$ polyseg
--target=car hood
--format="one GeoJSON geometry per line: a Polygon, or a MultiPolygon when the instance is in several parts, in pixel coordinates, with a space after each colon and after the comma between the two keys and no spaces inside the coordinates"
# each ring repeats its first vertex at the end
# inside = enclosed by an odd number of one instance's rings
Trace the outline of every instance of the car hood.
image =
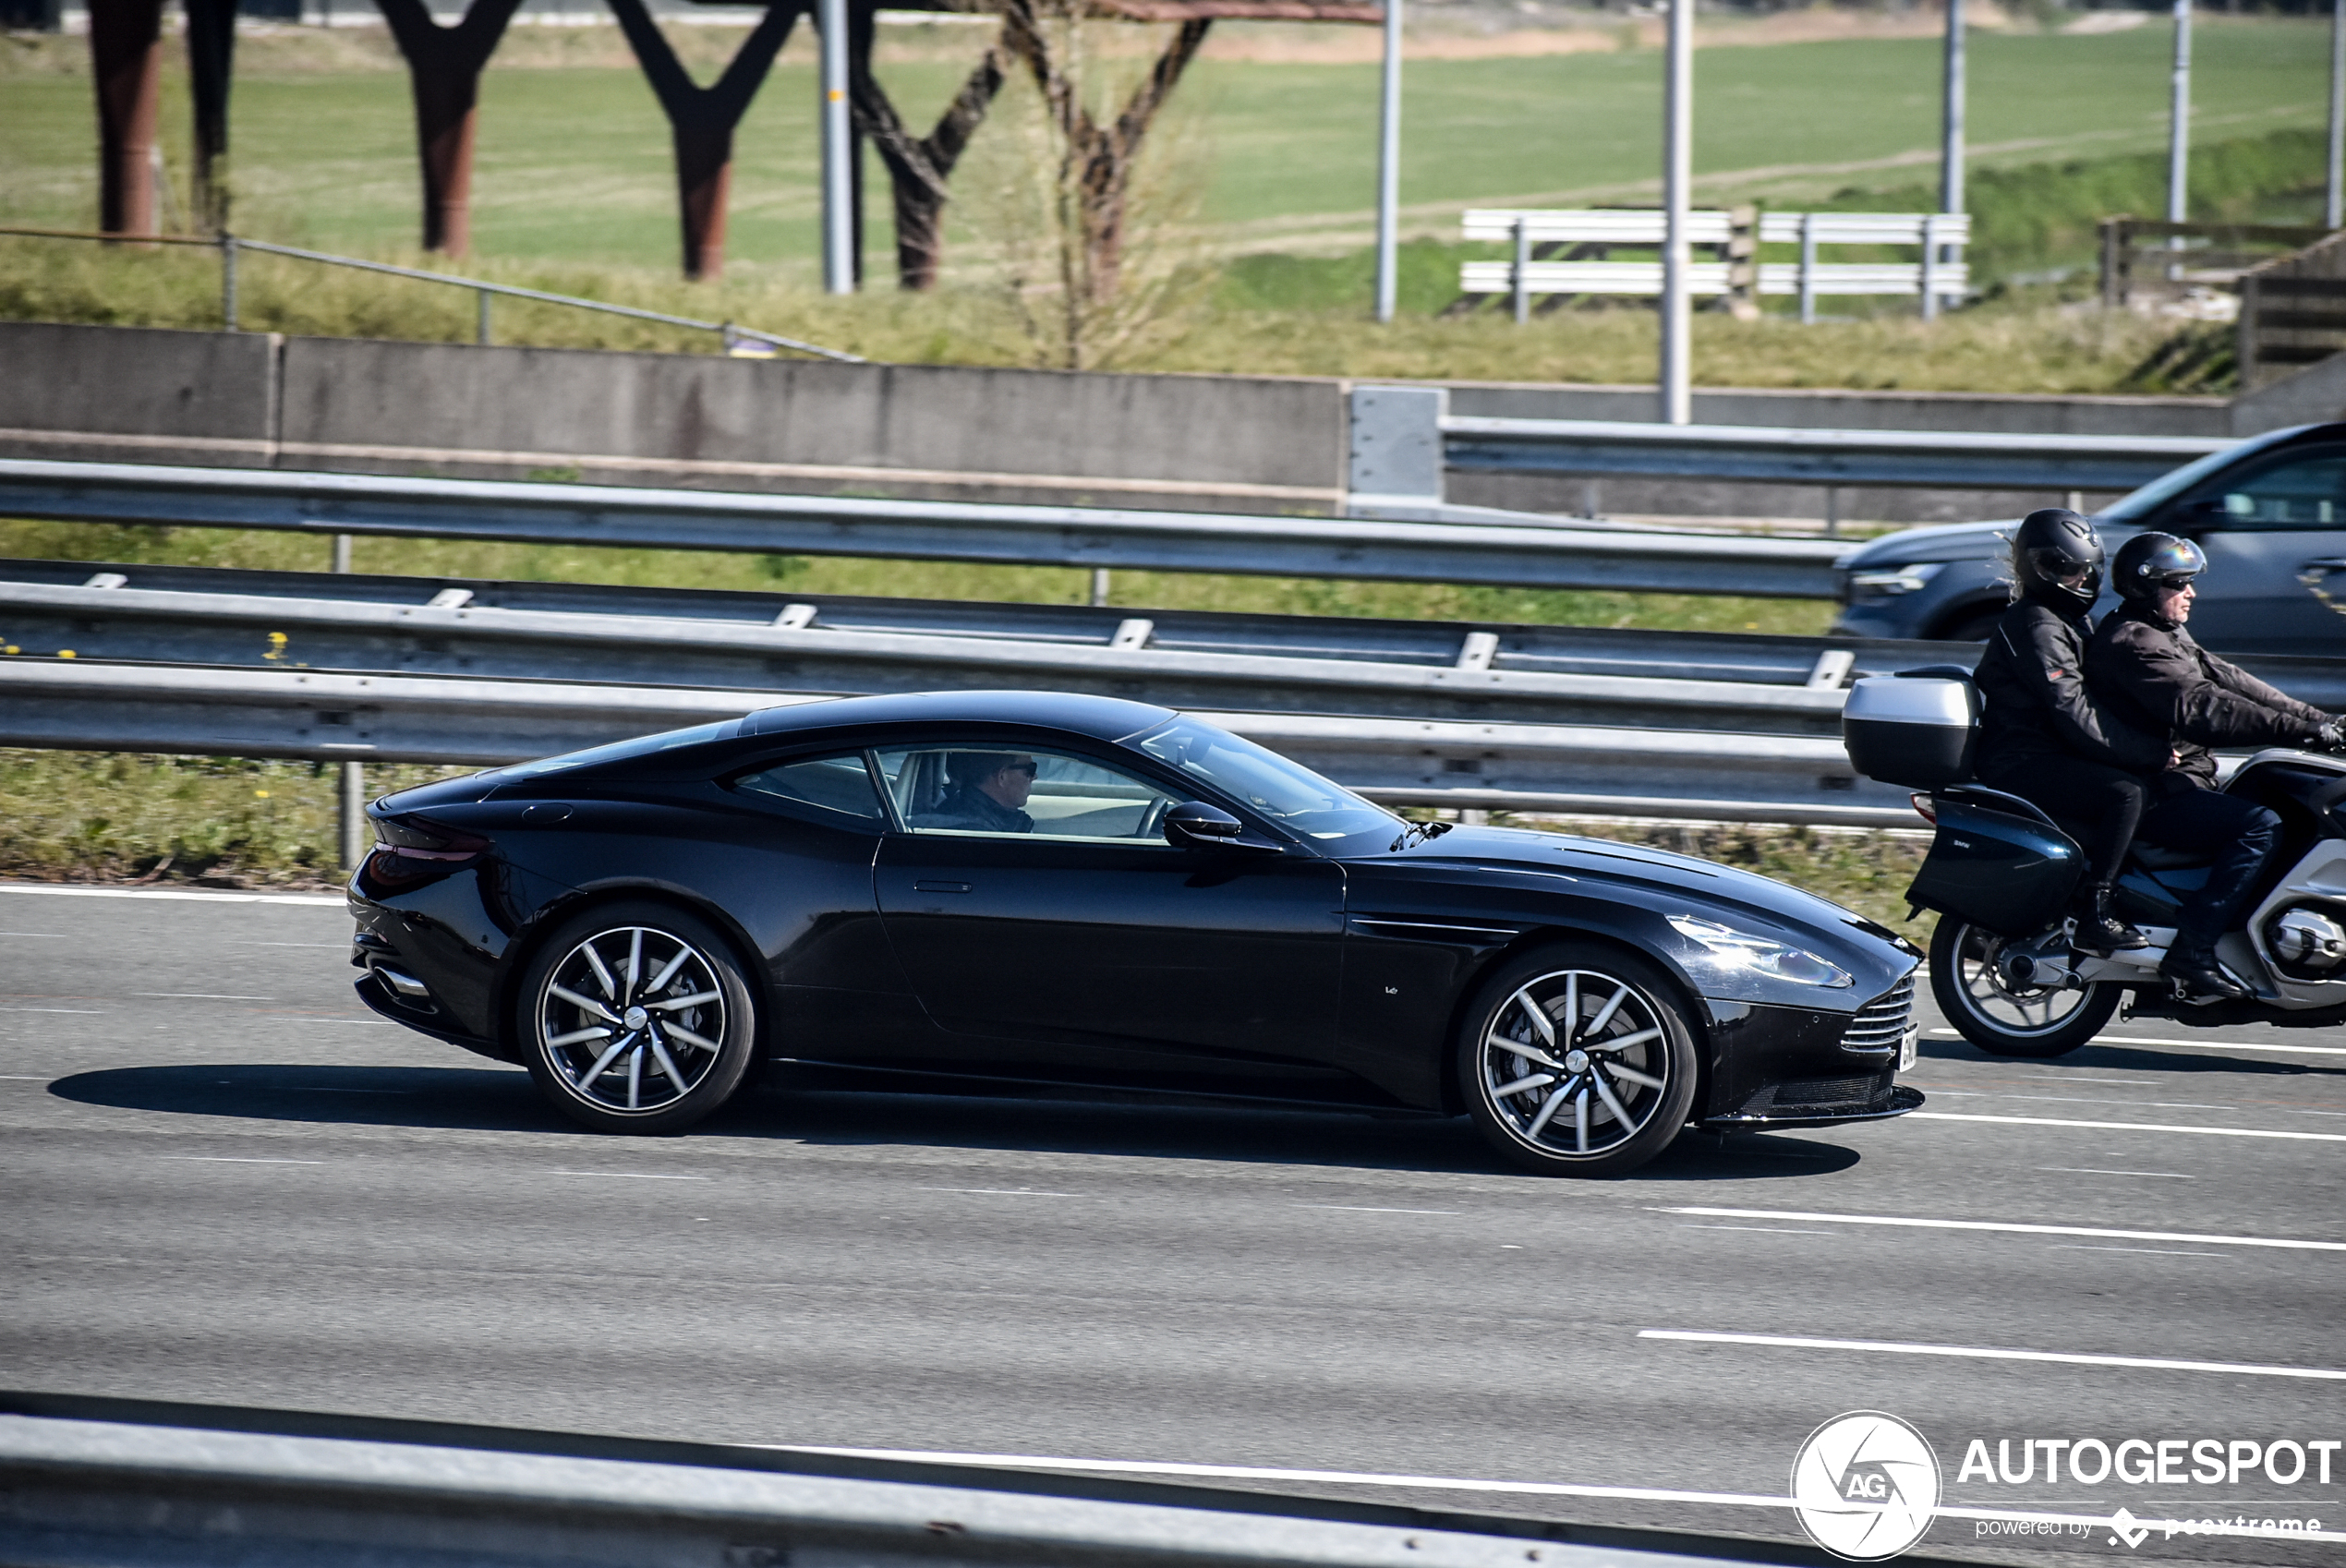
{"type": "Polygon", "coordinates": [[[1982,523],[1937,525],[1905,530],[1880,537],[1840,558],[1836,564],[1844,569],[1871,570],[1929,561],[1993,558],[2004,555],[2008,547],[2002,536],[2017,525],[2017,519],[1982,523]]]}
{"type": "Polygon", "coordinates": [[[1826,899],[1755,873],[1690,856],[1614,841],[1557,833],[1495,827],[1457,827],[1378,860],[1406,859],[1420,867],[1454,866],[1464,879],[1481,874],[1520,872],[1566,875],[1590,887],[1610,882],[1630,887],[1683,893],[1693,902],[1757,918],[1758,922],[1805,934],[1820,946],[1858,944],[1877,951],[1885,944],[1913,957],[1918,953],[1893,932],[1826,899]]]}

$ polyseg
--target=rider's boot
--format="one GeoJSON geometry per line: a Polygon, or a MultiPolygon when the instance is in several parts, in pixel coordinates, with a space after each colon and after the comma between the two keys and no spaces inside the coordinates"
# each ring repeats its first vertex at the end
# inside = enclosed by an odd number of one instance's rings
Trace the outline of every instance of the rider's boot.
{"type": "Polygon", "coordinates": [[[2201,1004],[2246,998],[2250,994],[2218,965],[2213,951],[2187,946],[2179,938],[2160,965],[2159,972],[2175,985],[2178,997],[2184,1002],[2201,1004]]]}
{"type": "Polygon", "coordinates": [[[2077,950],[2106,957],[2115,950],[2139,949],[2150,945],[2142,932],[2115,915],[2110,907],[2112,887],[2104,882],[2092,886],[2075,920],[2072,944],[2077,950]]]}

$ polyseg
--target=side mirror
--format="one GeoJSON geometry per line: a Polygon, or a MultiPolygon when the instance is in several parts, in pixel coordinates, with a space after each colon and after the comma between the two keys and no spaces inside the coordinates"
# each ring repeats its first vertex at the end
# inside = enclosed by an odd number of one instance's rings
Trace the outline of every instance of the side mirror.
{"type": "Polygon", "coordinates": [[[1231,850],[1277,852],[1279,845],[1247,836],[1242,824],[1228,813],[1203,802],[1189,802],[1173,804],[1166,813],[1163,823],[1164,838],[1173,847],[1189,850],[1231,850]]]}

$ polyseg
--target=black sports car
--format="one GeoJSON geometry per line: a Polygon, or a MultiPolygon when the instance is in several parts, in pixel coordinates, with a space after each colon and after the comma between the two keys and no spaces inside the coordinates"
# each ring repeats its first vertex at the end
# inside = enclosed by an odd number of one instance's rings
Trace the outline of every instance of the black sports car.
{"type": "Polygon", "coordinates": [[[1275,754],[1201,720],[1133,702],[1029,692],[864,697],[790,706],[406,790],[370,807],[379,842],[350,882],[359,995],[386,1018],[529,1070],[552,1103],[589,1128],[669,1132],[709,1115],[768,1061],[902,1076],[877,1082],[1051,1083],[1469,1115],[1497,1151],[1533,1172],[1610,1176],[1642,1164],[1690,1121],[1711,1128],[1779,1128],[1893,1116],[1923,1103],[1893,1079],[1912,1060],[1915,948],[1882,927],[1763,877],[1689,858],[1556,834],[1409,823],[1275,754]]]}

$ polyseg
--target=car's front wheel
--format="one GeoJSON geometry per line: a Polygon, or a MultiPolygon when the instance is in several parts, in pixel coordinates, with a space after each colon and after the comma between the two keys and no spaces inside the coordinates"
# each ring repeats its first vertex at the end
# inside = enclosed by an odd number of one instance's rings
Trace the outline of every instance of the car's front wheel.
{"type": "Polygon", "coordinates": [[[628,903],[604,906],[566,922],[539,947],[521,979],[515,1021],[528,1068],[541,1092],[565,1115],[594,1130],[631,1133],[680,1131],[719,1109],[740,1085],[752,1063],[757,1031],[752,993],[730,943],[706,922],[665,905],[628,903]]]}
{"type": "Polygon", "coordinates": [[[1696,1056],[1690,1031],[1665,979],[1650,964],[1608,947],[1576,944],[1546,947],[1507,963],[1480,989],[1464,1019],[1457,1054],[1461,1092],[1476,1127],[1497,1152],[1519,1167],[1545,1176],[1614,1176],[1640,1167],[1671,1142],[1687,1121],[1696,1087],[1696,1056]]]}

